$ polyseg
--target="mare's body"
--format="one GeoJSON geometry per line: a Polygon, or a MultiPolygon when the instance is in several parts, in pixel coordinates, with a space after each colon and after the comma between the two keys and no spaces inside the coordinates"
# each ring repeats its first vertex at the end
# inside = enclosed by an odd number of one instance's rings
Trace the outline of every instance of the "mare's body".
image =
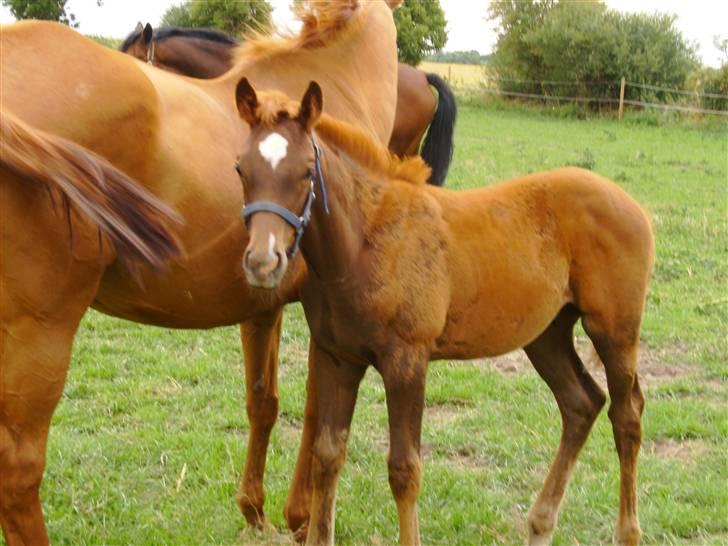
{"type": "MultiPolygon", "coordinates": [[[[432,168],[431,184],[443,186],[453,153],[453,138],[457,107],[453,94],[446,82],[436,74],[426,73],[406,64],[399,63],[397,82],[397,105],[393,129],[388,145],[390,150],[399,156],[420,154],[432,168]],[[432,93],[431,85],[437,92],[437,97],[432,93]]],[[[164,28],[154,31],[148,23],[143,29],[141,25],[122,42],[120,50],[165,70],[195,78],[214,78],[226,72],[234,62],[233,52],[237,43],[225,34],[217,31],[179,28],[164,28]]]]}
{"type": "MultiPolygon", "coordinates": [[[[175,76],[98,45],[62,25],[44,22],[24,22],[1,28],[0,72],[2,112],[63,142],[69,141],[100,157],[179,211],[185,222],[169,227],[186,251],[164,274],[141,266],[137,284],[83,214],[73,213],[69,222],[56,212],[54,202],[42,187],[22,183],[4,155],[0,158],[2,236],[0,333],[0,523],[9,545],[48,543],[38,494],[45,463],[45,447],[51,415],[62,393],[73,337],[82,315],[89,306],[129,320],[170,327],[205,328],[240,323],[245,355],[248,416],[251,422],[248,453],[239,496],[240,505],[250,523],[263,524],[263,470],[269,434],[277,415],[276,372],[281,306],[293,297],[304,269],[299,259],[290,263],[292,270],[276,292],[261,293],[246,284],[241,264],[248,235],[239,215],[243,199],[233,165],[250,129],[236,118],[234,88],[242,73],[260,84],[299,94],[314,73],[334,97],[329,111],[359,124],[385,144],[392,130],[396,89],[395,32],[390,10],[383,2],[350,2],[328,7],[338,13],[321,40],[316,30],[304,25],[300,39],[278,42],[261,40],[245,44],[231,73],[215,80],[194,80],[175,76]]],[[[288,501],[287,512],[307,513],[306,466],[302,466],[288,501]]]]}
{"type": "MultiPolygon", "coordinates": [[[[416,502],[421,481],[420,438],[427,364],[430,359],[493,356],[522,347],[553,392],[564,420],[561,444],[541,492],[529,514],[530,544],[547,544],[555,527],[558,510],[577,456],[606,397],[584,367],[574,349],[573,326],[579,318],[604,364],[611,398],[610,415],[621,469],[621,488],[617,542],[634,545],[641,539],[636,504],[636,466],[640,443],[643,400],[636,373],[640,323],[654,257],[654,243],[649,220],[639,205],[615,184],[587,170],[568,168],[538,173],[487,188],[456,193],[422,184],[427,175],[415,160],[396,161],[360,131],[324,116],[317,125],[322,100],[320,88],[312,83],[300,105],[289,103],[285,115],[268,119],[257,116],[258,98],[245,80],[237,89],[239,113],[254,129],[241,157],[246,166],[241,176],[249,203],[272,202],[295,211],[308,187],[299,177],[311,163],[311,127],[325,145],[322,184],[327,184],[330,214],[316,205],[300,246],[310,271],[300,296],[318,353],[312,373],[312,396],[317,398],[318,424],[313,442],[313,496],[308,542],[316,544],[332,541],[337,478],[345,457],[346,443],[359,383],[371,362],[384,378],[390,426],[389,482],[398,506],[401,544],[419,544],[416,502]],[[256,154],[255,145],[275,132],[287,139],[291,152],[272,172],[256,154]]],[[[254,213],[248,219],[251,238],[247,252],[246,273],[251,284],[265,285],[271,278],[262,240],[280,236],[286,225],[254,213]]],[[[265,94],[259,104],[266,105],[272,96],[265,94]]]]}

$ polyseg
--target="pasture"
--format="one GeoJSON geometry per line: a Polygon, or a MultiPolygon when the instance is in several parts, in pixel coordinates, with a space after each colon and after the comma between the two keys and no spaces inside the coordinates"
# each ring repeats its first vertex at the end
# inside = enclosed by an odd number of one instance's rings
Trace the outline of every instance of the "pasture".
{"type": "MultiPolygon", "coordinates": [[[[456,151],[447,186],[455,189],[487,184],[525,173],[569,164],[588,167],[617,181],[651,212],[656,232],[657,260],[643,326],[640,375],[646,396],[639,488],[640,514],[645,544],[714,544],[728,542],[728,462],[728,406],[726,398],[728,347],[728,216],[728,128],[659,127],[599,120],[564,120],[532,113],[462,105],[456,133],[456,151]]],[[[247,531],[234,499],[248,433],[237,328],[208,331],[175,331],[143,326],[88,312],[78,333],[64,395],[52,423],[42,498],[51,540],[56,544],[262,544],[291,542],[281,514],[298,447],[304,400],[308,336],[300,305],[291,305],[285,314],[280,369],[280,418],[271,438],[266,479],[266,513],[278,530],[247,531]]],[[[423,431],[424,476],[419,508],[422,540],[429,544],[520,544],[526,537],[526,512],[540,486],[558,442],[561,421],[551,393],[522,356],[512,355],[493,360],[431,363],[423,431]]],[[[370,369],[360,392],[339,489],[336,524],[338,544],[391,544],[397,539],[397,517],[386,476],[387,418],[381,379],[370,369]]],[[[563,507],[553,544],[611,544],[618,504],[618,464],[607,414],[603,410],[582,453],[563,507]]],[[[586,361],[591,349],[581,343],[586,361]]]]}

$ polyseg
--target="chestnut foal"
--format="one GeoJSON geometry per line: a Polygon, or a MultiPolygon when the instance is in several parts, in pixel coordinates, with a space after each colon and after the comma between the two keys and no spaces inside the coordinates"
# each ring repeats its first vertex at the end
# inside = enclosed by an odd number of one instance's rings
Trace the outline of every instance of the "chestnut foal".
{"type": "Polygon", "coordinates": [[[423,184],[429,173],[420,158],[397,159],[359,129],[322,114],[322,89],[312,81],[299,105],[277,92],[256,93],[245,78],[235,90],[239,114],[252,128],[241,154],[240,171],[246,205],[243,210],[250,234],[244,269],[251,286],[274,287],[281,281],[280,251],[296,252],[298,244],[310,272],[300,294],[317,352],[311,382],[318,412],[312,463],[313,496],[307,543],[332,542],[337,478],[345,458],[347,437],[360,381],[370,363],[381,373],[385,386],[390,428],[389,481],[398,508],[401,544],[419,544],[417,504],[421,472],[420,440],[427,362],[431,359],[461,359],[497,355],[522,347],[553,393],[562,415],[563,431],[558,452],[529,516],[530,544],[547,544],[555,527],[558,509],[578,454],[606,397],[582,364],[574,349],[573,326],[579,318],[605,366],[611,403],[609,412],[621,468],[621,491],[616,540],[621,544],[638,544],[640,537],[636,493],[636,467],[641,438],[642,395],[636,372],[640,325],[655,249],[649,220],[638,204],[614,183],[583,169],[565,168],[533,174],[491,187],[457,193],[423,184]]]}

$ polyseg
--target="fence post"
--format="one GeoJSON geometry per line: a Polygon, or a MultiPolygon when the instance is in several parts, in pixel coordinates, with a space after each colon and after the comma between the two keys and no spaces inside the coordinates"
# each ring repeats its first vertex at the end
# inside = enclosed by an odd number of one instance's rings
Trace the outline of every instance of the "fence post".
{"type": "Polygon", "coordinates": [[[623,77],[621,78],[620,93],[619,104],[618,119],[621,121],[623,117],[624,102],[625,82],[625,78],[623,77]]]}
{"type": "Polygon", "coordinates": [[[451,64],[448,64],[448,77],[447,79],[450,84],[451,86],[452,84],[452,76],[451,72],[452,66],[451,64]]]}

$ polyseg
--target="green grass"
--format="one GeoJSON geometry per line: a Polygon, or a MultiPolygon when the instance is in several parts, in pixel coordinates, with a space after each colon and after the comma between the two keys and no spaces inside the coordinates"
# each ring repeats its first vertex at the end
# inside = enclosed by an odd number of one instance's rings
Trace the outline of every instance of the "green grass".
{"type": "MultiPolygon", "coordinates": [[[[455,157],[448,184],[452,188],[474,187],[529,172],[570,164],[587,166],[617,181],[648,208],[653,218],[657,237],[657,263],[644,321],[643,341],[660,359],[656,366],[680,370],[674,377],[648,385],[639,488],[641,522],[646,544],[716,544],[728,542],[728,405],[726,401],[728,333],[728,156],[726,127],[655,126],[600,120],[559,119],[543,115],[463,105],[460,110],[455,157]],[[666,445],[678,448],[676,454],[659,449],[666,445]]],[[[234,500],[247,434],[237,328],[208,331],[172,331],[136,325],[89,312],[79,332],[64,396],[53,421],[42,497],[51,538],[55,544],[263,544],[287,538],[246,531],[234,500]]],[[[526,535],[525,515],[543,480],[560,435],[560,420],[550,392],[533,371],[505,375],[478,363],[438,363],[430,366],[423,436],[425,463],[420,508],[421,533],[425,544],[520,544],[526,535]]],[[[340,481],[336,541],[341,544],[390,544],[397,540],[396,512],[386,478],[387,425],[382,382],[371,369],[363,383],[349,444],[349,456],[340,481]]],[[[583,451],[564,504],[554,544],[610,544],[618,506],[618,466],[608,419],[603,411],[583,451]]],[[[295,459],[302,417],[308,332],[299,305],[286,312],[281,367],[281,413],[269,453],[266,511],[275,526],[284,531],[282,509],[295,459]]]]}

